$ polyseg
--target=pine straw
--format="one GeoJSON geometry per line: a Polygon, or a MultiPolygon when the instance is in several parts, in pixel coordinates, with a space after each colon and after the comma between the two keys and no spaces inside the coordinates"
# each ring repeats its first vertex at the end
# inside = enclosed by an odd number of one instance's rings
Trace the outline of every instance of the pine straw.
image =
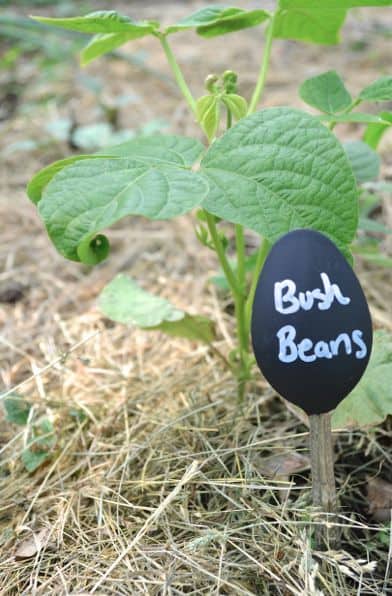
{"type": "MultiPolygon", "coordinates": [[[[5,240],[2,256],[9,255],[3,278],[20,279],[29,289],[23,302],[3,308],[2,373],[6,387],[22,384],[18,391],[34,404],[34,419],[43,414],[52,420],[58,438],[49,462],[30,475],[24,470],[20,457],[26,440],[25,430],[1,421],[2,462],[0,535],[2,543],[0,566],[0,594],[175,594],[381,594],[387,587],[388,546],[380,540],[383,526],[370,520],[365,488],[366,476],[387,475],[392,461],[386,450],[389,429],[387,425],[371,432],[338,433],[336,473],[342,513],[335,522],[342,530],[342,547],[337,551],[312,551],[311,532],[316,517],[311,505],[309,472],[303,472],[282,480],[260,474],[261,459],[278,453],[307,452],[308,429],[288,411],[262,379],[251,386],[242,412],[237,407],[235,382],[206,347],[109,324],[94,307],[94,300],[103,284],[118,270],[130,270],[150,288],[162,292],[181,306],[194,308],[217,319],[222,351],[228,352],[233,329],[230,315],[220,311],[216,295],[205,282],[214,264],[208,251],[197,252],[187,217],[177,223],[153,224],[139,221],[129,248],[126,228],[120,226],[113,234],[115,249],[111,262],[91,272],[61,261],[48,247],[35,215],[16,199],[12,214],[4,208],[5,240]],[[44,529],[43,547],[31,558],[17,560],[16,549],[44,529]],[[12,218],[17,219],[21,240],[12,242],[12,218]],[[174,284],[166,284],[167,274],[174,284]],[[61,263],[61,276],[55,276],[61,263]]],[[[372,289],[383,297],[384,274],[373,272],[372,289]]],[[[388,319],[381,303],[373,302],[378,313],[388,319]]]]}

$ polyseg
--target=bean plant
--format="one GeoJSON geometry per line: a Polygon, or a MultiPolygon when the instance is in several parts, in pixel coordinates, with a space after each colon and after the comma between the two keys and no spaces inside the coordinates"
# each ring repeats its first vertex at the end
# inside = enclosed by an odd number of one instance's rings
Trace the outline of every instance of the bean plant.
{"type": "Polygon", "coordinates": [[[248,10],[220,5],[208,6],[168,26],[163,26],[157,21],[137,21],[113,11],[100,11],[73,18],[35,18],[42,23],[93,35],[81,54],[81,64],[85,65],[132,40],[148,36],[161,45],[178,87],[189,109],[189,117],[200,125],[205,141],[178,135],[143,136],[93,154],[73,156],[56,162],[37,173],[28,185],[28,195],[35,204],[55,247],[65,258],[91,265],[98,264],[109,255],[109,241],[102,231],[122,218],[137,215],[154,220],[170,219],[192,211],[195,215],[195,230],[200,243],[215,252],[234,303],[237,342],[236,349],[228,355],[216,350],[213,323],[204,317],[192,316],[159,297],[150,295],[127,276],[120,274],[103,291],[100,298],[101,309],[112,319],[208,343],[238,379],[238,398],[243,399],[246,382],[251,378],[254,362],[250,347],[251,310],[258,278],[271,245],[283,234],[297,228],[311,228],[326,234],[350,261],[352,250],[361,251],[361,242],[355,239],[360,221],[364,230],[377,224],[362,209],[365,191],[359,185],[376,177],[379,164],[375,151],[384,132],[392,124],[392,114],[373,107],[369,113],[357,109],[362,103],[392,101],[392,76],[382,76],[353,97],[336,71],[325,72],[307,80],[299,87],[302,100],[317,111],[310,113],[287,106],[258,109],[267,78],[273,41],[278,38],[325,45],[338,44],[341,28],[350,9],[362,6],[391,6],[392,0],[279,0],[274,13],[263,9],[248,10]],[[206,39],[257,26],[264,26],[264,41],[260,67],[253,93],[248,99],[239,94],[237,74],[229,69],[222,73],[206,74],[204,95],[196,98],[187,84],[185,75],[171,47],[171,38],[178,32],[188,31],[206,39]],[[357,122],[365,127],[363,140],[342,146],[332,131],[339,123],[357,122]],[[261,245],[253,255],[246,254],[245,229],[258,233],[261,245]],[[228,222],[234,226],[235,258],[229,258],[228,222]]]}

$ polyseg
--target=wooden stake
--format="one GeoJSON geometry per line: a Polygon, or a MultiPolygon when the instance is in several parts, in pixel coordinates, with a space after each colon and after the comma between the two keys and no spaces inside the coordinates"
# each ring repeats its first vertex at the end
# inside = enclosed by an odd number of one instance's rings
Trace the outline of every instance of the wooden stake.
{"type": "MultiPolygon", "coordinates": [[[[310,428],[310,445],[312,480],[312,489],[313,505],[324,513],[335,514],[337,505],[334,466],[333,448],[331,428],[331,413],[309,416],[310,428]]],[[[328,526],[327,521],[335,521],[331,514],[326,521],[319,520],[316,526],[315,539],[317,548],[332,548],[336,547],[338,537],[336,528],[328,526]]]]}

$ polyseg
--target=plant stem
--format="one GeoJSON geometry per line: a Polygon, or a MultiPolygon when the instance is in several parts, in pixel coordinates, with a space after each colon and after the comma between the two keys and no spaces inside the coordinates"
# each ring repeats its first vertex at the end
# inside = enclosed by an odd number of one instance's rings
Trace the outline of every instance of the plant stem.
{"type": "Polygon", "coordinates": [[[236,224],[235,227],[236,244],[237,262],[237,275],[240,286],[243,293],[245,292],[246,277],[245,264],[245,246],[244,229],[241,224],[236,224]]]}
{"type": "Polygon", "coordinates": [[[208,212],[205,209],[204,212],[206,218],[207,224],[215,250],[218,256],[220,263],[225,275],[232,292],[234,296],[238,295],[240,291],[237,280],[226,256],[225,251],[220,238],[213,215],[208,212]]]}
{"type": "Polygon", "coordinates": [[[240,294],[235,297],[235,310],[237,325],[237,332],[240,362],[239,381],[238,394],[239,402],[242,402],[245,394],[246,382],[249,378],[249,331],[247,328],[245,304],[246,306],[246,280],[245,257],[245,246],[244,229],[242,225],[236,223],[235,228],[237,263],[237,277],[240,288],[240,294]]]}
{"type": "Polygon", "coordinates": [[[264,264],[266,258],[270,249],[270,244],[264,237],[259,248],[256,262],[249,292],[245,307],[245,314],[247,329],[247,333],[249,333],[250,329],[252,310],[253,303],[259,277],[261,271],[264,264]]]}
{"type": "MultiPolygon", "coordinates": [[[[354,100],[353,100],[351,104],[344,110],[342,111],[341,115],[350,113],[352,110],[360,104],[362,100],[358,98],[354,100]]],[[[337,123],[336,121],[331,121],[328,126],[329,130],[331,130],[332,131],[335,127],[337,123]]]]}
{"type": "Polygon", "coordinates": [[[160,35],[158,36],[164,51],[169,64],[171,68],[178,86],[184,97],[190,109],[195,116],[196,114],[196,103],[182,73],[181,69],[178,64],[171,48],[165,35],[160,35]]]}
{"type": "Polygon", "coordinates": [[[274,23],[275,15],[272,15],[269,25],[268,25],[264,50],[262,62],[257,83],[253,94],[250,103],[248,111],[248,115],[252,114],[255,111],[260,100],[264,89],[269,67],[270,58],[272,43],[274,35],[274,23]]]}

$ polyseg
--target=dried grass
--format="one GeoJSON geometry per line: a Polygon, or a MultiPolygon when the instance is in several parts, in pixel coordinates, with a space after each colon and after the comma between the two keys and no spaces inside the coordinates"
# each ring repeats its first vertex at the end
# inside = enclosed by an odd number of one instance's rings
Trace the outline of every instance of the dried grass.
{"type": "MultiPolygon", "coordinates": [[[[129,224],[117,226],[111,234],[113,249],[111,259],[92,271],[62,260],[51,248],[32,207],[27,205],[23,189],[29,175],[43,163],[62,156],[63,146],[44,155],[31,156],[21,170],[20,158],[10,158],[2,164],[0,175],[1,284],[16,280],[26,287],[23,301],[0,307],[0,345],[1,377],[5,388],[18,387],[18,392],[34,404],[33,417],[48,416],[54,424],[57,441],[48,463],[29,475],[20,461],[27,432],[0,419],[0,593],[6,596],[28,594],[166,595],[196,594],[259,595],[331,595],[388,594],[391,547],[384,542],[389,529],[371,520],[366,493],[366,478],[391,472],[390,422],[370,432],[338,433],[336,472],[341,514],[331,521],[341,527],[342,543],[338,551],[317,552],[312,548],[311,532],[316,514],[311,507],[309,471],[298,473],[283,480],[261,474],[263,458],[294,451],[307,455],[308,428],[291,413],[261,379],[251,385],[243,411],[238,410],[234,382],[206,347],[109,324],[95,308],[95,299],[103,285],[118,271],[129,272],[147,288],[166,296],[182,307],[214,317],[218,321],[219,347],[226,352],[231,349],[233,332],[229,303],[224,302],[205,281],[217,266],[211,254],[197,245],[189,218],[165,224],[133,220],[131,241],[129,224]]],[[[266,104],[285,103],[289,91],[295,104],[297,81],[312,74],[300,65],[303,47],[279,45],[274,61],[266,104]]],[[[381,269],[361,267],[361,279],[369,296],[376,325],[391,329],[391,277],[381,269]]],[[[211,68],[227,68],[227,52],[243,66],[245,86],[253,56],[253,36],[242,46],[217,44],[207,59],[215,61],[211,68]]],[[[187,43],[181,58],[198,84],[206,72],[198,49],[187,43]]],[[[136,73],[144,87],[144,114],[129,115],[136,120],[150,117],[156,106],[147,104],[156,89],[156,82],[136,73]]],[[[356,83],[360,88],[387,59],[380,48],[377,68],[366,60],[360,69],[354,61],[356,83]]],[[[162,94],[163,110],[176,117],[175,127],[183,132],[184,112],[176,110],[177,98],[162,94]]],[[[341,61],[339,51],[331,48],[324,70],[341,61]]],[[[14,139],[23,136],[25,121],[12,122],[14,139]]],[[[312,48],[311,53],[322,71],[324,55],[312,48]]],[[[128,88],[128,66],[117,92],[128,88]]],[[[342,68],[349,71],[352,57],[348,51],[342,68]]],[[[43,120],[40,114],[30,125],[39,130],[43,120]]],[[[151,60],[158,69],[160,59],[152,52],[151,60]]]]}

